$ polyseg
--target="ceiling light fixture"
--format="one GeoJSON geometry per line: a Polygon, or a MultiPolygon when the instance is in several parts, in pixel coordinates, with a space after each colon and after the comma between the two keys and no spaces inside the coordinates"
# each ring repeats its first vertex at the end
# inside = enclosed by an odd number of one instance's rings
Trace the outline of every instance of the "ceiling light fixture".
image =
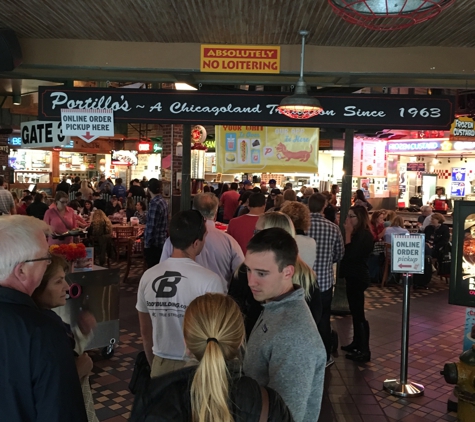
{"type": "Polygon", "coordinates": [[[14,105],[21,105],[21,95],[17,94],[13,94],[12,97],[12,101],[14,105]]]}
{"type": "Polygon", "coordinates": [[[378,0],[327,0],[335,13],[347,22],[361,26],[371,30],[384,31],[398,30],[410,27],[434,18],[445,9],[454,3],[456,0],[406,0],[402,1],[378,0]]]}
{"type": "Polygon", "coordinates": [[[175,83],[175,89],[178,90],[196,90],[198,89],[186,83],[175,83]]]}
{"type": "Polygon", "coordinates": [[[278,107],[279,112],[292,119],[307,119],[315,116],[321,113],[323,109],[318,99],[315,98],[308,95],[307,86],[303,78],[303,72],[305,49],[305,37],[309,34],[305,29],[298,32],[302,38],[301,62],[300,65],[300,76],[295,88],[294,94],[283,98],[278,107]]]}

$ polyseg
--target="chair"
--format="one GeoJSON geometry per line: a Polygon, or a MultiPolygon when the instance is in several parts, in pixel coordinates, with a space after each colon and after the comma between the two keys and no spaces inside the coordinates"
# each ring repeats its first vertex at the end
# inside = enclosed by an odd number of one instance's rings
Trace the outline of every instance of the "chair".
{"type": "Polygon", "coordinates": [[[143,239],[138,239],[134,237],[129,238],[128,257],[126,270],[124,276],[124,284],[127,280],[131,266],[132,258],[135,257],[141,257],[143,260],[143,265],[142,269],[144,273],[147,269],[147,266],[144,254],[144,244],[143,239]]]}
{"type": "Polygon", "coordinates": [[[117,264],[119,261],[119,253],[121,247],[126,247],[127,259],[128,265],[131,258],[132,246],[128,239],[135,238],[134,227],[126,227],[120,226],[118,227],[113,227],[115,234],[114,241],[117,259],[117,264]]]}
{"type": "Polygon", "coordinates": [[[384,265],[383,276],[381,284],[381,287],[384,287],[389,275],[391,263],[391,244],[387,243],[385,245],[385,260],[384,265]]]}

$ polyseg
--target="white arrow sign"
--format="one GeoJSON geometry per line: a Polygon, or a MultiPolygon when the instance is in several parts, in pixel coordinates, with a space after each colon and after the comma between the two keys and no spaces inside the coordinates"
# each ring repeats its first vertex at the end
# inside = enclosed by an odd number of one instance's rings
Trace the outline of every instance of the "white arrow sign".
{"type": "Polygon", "coordinates": [[[113,111],[109,109],[88,109],[84,110],[70,109],[61,109],[61,119],[63,131],[63,134],[71,136],[77,136],[89,143],[101,136],[114,136],[114,126],[113,111]]]}
{"type": "Polygon", "coordinates": [[[398,235],[394,234],[391,237],[391,272],[398,273],[423,274],[424,270],[425,242],[425,234],[398,235]]]}

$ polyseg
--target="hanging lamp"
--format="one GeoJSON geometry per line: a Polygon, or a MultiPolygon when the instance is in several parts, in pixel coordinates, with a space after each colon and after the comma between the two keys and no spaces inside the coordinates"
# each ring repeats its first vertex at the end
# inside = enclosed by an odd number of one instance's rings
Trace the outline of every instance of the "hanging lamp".
{"type": "Polygon", "coordinates": [[[308,95],[307,86],[303,78],[303,72],[305,48],[305,37],[309,34],[305,29],[298,32],[302,37],[301,63],[300,66],[300,76],[293,95],[283,98],[278,107],[279,112],[292,119],[307,119],[315,116],[321,113],[323,109],[318,99],[315,98],[308,95]]]}
{"type": "Polygon", "coordinates": [[[443,10],[453,4],[456,0],[327,0],[335,13],[347,22],[361,26],[371,30],[386,31],[398,30],[407,28],[434,18],[443,10]]]}

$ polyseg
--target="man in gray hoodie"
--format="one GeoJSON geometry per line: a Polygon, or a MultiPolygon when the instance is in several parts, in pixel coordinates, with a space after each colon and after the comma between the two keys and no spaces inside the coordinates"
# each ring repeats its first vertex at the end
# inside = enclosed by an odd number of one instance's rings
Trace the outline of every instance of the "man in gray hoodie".
{"type": "Polygon", "coordinates": [[[248,244],[245,262],[248,270],[248,283],[254,297],[258,301],[262,302],[264,309],[254,327],[249,339],[244,360],[244,374],[257,380],[261,385],[273,388],[281,395],[291,412],[295,422],[316,422],[319,416],[323,391],[326,356],[325,348],[311,313],[305,301],[303,288],[292,283],[298,254],[297,245],[293,237],[281,228],[270,228],[257,233],[248,244]]]}

